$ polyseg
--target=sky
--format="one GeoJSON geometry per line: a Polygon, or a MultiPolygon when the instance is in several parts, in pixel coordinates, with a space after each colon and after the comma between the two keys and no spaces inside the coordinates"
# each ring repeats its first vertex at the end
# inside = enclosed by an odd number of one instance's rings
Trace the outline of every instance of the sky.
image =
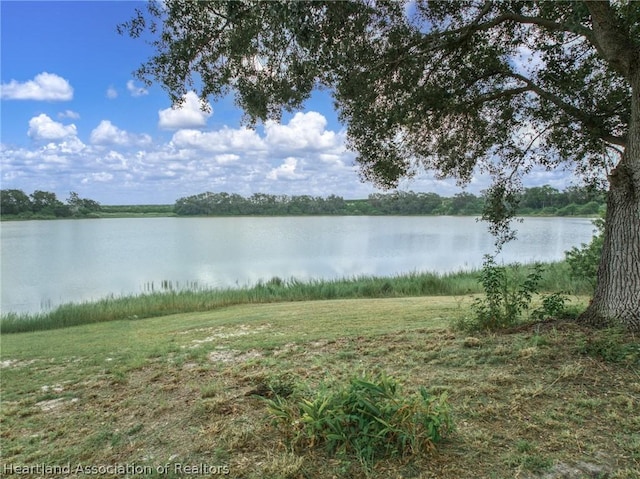
{"type": "MultiPolygon", "coordinates": [[[[0,188],[19,189],[29,194],[36,190],[52,191],[63,201],[71,191],[104,204],[171,204],[179,198],[207,191],[237,193],[247,197],[254,193],[325,196],[335,194],[347,199],[364,198],[378,190],[359,179],[354,153],[345,147],[345,126],[340,124],[329,92],[316,92],[301,111],[283,115],[281,123],[269,122],[251,130],[241,124],[242,113],[230,96],[210,103],[210,112],[203,111],[194,92],[188,93],[183,108],[173,110],[167,93],[157,84],[146,88],[132,73],[154,53],[148,43],[117,34],[116,26],[132,18],[136,7],[143,8],[145,3],[128,1],[50,1],[42,2],[1,0],[0,188]]],[[[438,181],[428,174],[420,174],[414,179],[401,182],[400,189],[451,196],[462,191],[453,181],[438,181]]],[[[538,173],[529,179],[525,186],[549,184],[561,190],[572,182],[564,172],[538,173]]],[[[477,175],[465,191],[477,194],[489,185],[489,179],[477,175]]]]}

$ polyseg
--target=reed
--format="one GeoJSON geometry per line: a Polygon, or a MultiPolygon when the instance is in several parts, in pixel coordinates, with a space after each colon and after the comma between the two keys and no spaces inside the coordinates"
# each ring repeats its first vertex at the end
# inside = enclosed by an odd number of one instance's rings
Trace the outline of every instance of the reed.
{"type": "MultiPolygon", "coordinates": [[[[85,324],[116,320],[132,320],[181,313],[204,311],[240,304],[337,299],[410,297],[415,296],[458,296],[481,293],[482,288],[478,280],[479,271],[464,271],[446,274],[426,273],[412,273],[390,277],[363,276],[330,280],[316,280],[302,281],[294,278],[284,279],[276,277],[244,288],[205,289],[193,282],[183,287],[166,280],[162,281],[158,292],[152,284],[145,288],[147,292],[143,294],[118,297],[111,296],[97,301],[64,304],[50,311],[32,314],[4,313],[0,319],[0,332],[5,334],[61,328],[85,324]]],[[[577,283],[570,278],[568,266],[562,262],[546,265],[540,285],[542,291],[562,291],[573,294],[590,294],[589,285],[577,283]]],[[[530,267],[525,265],[518,268],[523,275],[530,267]]]]}

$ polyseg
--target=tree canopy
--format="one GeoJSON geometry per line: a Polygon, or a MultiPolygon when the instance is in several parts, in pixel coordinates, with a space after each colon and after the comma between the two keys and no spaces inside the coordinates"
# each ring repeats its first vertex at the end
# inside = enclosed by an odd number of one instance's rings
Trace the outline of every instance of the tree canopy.
{"type": "Polygon", "coordinates": [[[300,109],[315,87],[331,88],[341,119],[346,123],[351,147],[358,152],[363,177],[385,187],[395,186],[398,180],[424,167],[466,183],[477,167],[499,178],[515,181],[535,164],[551,167],[570,162],[584,174],[602,170],[609,158],[607,147],[617,152],[625,143],[631,101],[624,60],[609,65],[600,53],[606,48],[597,40],[589,11],[595,9],[629,35],[623,39],[640,45],[640,6],[633,2],[619,2],[617,7],[593,6],[578,2],[495,2],[489,1],[433,2],[362,1],[352,2],[207,2],[169,1],[150,5],[151,18],[141,13],[128,25],[132,34],[140,34],[144,26],[159,28],[153,19],[162,20],[162,30],[154,45],[159,53],[137,72],[143,80],[158,79],[177,103],[190,88],[197,88],[202,97],[221,96],[234,90],[248,122],[280,117],[282,110],[300,109]]]}
{"type": "Polygon", "coordinates": [[[590,315],[602,324],[617,318],[640,329],[640,232],[640,67],[640,3],[628,0],[604,1],[512,1],[468,0],[452,2],[371,0],[298,2],[227,1],[203,2],[168,0],[150,4],[147,13],[142,11],[120,28],[135,37],[149,29],[157,53],[137,71],[140,79],[160,81],[175,102],[180,102],[188,89],[196,89],[202,98],[221,97],[233,91],[249,122],[279,118],[283,110],[299,109],[315,88],[330,88],[341,120],[346,124],[349,146],[356,151],[362,177],[384,187],[395,187],[400,179],[426,169],[466,184],[476,172],[490,173],[494,180],[485,216],[493,221],[495,233],[505,232],[504,221],[514,215],[516,194],[523,176],[534,168],[570,168],[590,181],[609,179],[610,187],[600,284],[612,283],[604,276],[630,274],[638,280],[624,291],[607,285],[596,291],[590,315]],[[624,236],[625,247],[618,266],[612,252],[615,243],[624,236]]]}
{"type": "Polygon", "coordinates": [[[14,189],[5,189],[0,191],[0,217],[15,216],[22,218],[47,218],[51,217],[64,218],[74,216],[78,217],[90,215],[101,210],[101,205],[96,201],[89,199],[80,198],[76,192],[71,192],[66,204],[57,199],[56,193],[39,190],[34,191],[31,195],[25,194],[22,190],[14,189]]]}

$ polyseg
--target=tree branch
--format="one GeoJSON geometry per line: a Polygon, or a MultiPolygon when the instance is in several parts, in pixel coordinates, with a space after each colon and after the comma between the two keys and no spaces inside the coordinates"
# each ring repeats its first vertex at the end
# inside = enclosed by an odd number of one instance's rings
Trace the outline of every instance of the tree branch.
{"type": "Polygon", "coordinates": [[[509,76],[525,83],[530,91],[534,92],[539,96],[551,102],[576,120],[583,124],[587,129],[596,134],[599,138],[608,143],[620,146],[625,147],[627,142],[625,137],[620,137],[604,130],[602,126],[596,121],[594,116],[588,112],[580,109],[566,102],[556,95],[540,87],[534,83],[528,78],[512,71],[509,76]]]}
{"type": "Polygon", "coordinates": [[[529,16],[513,12],[506,12],[484,23],[479,23],[479,19],[487,13],[488,7],[492,6],[492,2],[487,2],[480,15],[477,16],[473,23],[460,28],[443,33],[447,35],[455,35],[459,33],[463,34],[461,39],[466,39],[472,32],[488,30],[505,22],[510,21],[526,25],[536,25],[544,28],[550,31],[566,32],[575,33],[583,36],[593,43],[595,41],[594,32],[585,26],[578,24],[565,24],[541,17],[529,16]]]}
{"type": "Polygon", "coordinates": [[[502,90],[488,94],[480,96],[474,99],[471,103],[473,105],[481,104],[487,102],[517,95],[531,90],[530,86],[521,87],[502,90]]]}
{"type": "Polygon", "coordinates": [[[601,55],[617,72],[622,74],[625,78],[629,78],[632,61],[632,56],[635,49],[631,40],[625,33],[621,26],[619,21],[608,2],[601,1],[585,0],[585,3],[590,13],[592,19],[594,35],[594,41],[591,41],[601,55]]]}

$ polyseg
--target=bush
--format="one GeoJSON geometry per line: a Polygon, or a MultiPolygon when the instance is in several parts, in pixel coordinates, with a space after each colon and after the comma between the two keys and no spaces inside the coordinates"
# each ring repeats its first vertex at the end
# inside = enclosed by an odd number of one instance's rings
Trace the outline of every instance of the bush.
{"type": "Polygon", "coordinates": [[[563,319],[574,318],[577,316],[574,312],[573,315],[567,308],[565,304],[568,300],[565,294],[561,292],[556,292],[542,297],[542,306],[532,311],[532,318],[539,320],[543,320],[551,317],[556,318],[565,318],[563,319]]]}
{"type": "Polygon", "coordinates": [[[381,374],[373,379],[361,378],[352,379],[347,386],[322,387],[311,397],[305,397],[299,394],[284,398],[278,395],[271,399],[265,399],[277,425],[294,448],[310,448],[323,445],[330,454],[343,458],[354,456],[366,467],[370,467],[375,461],[387,457],[403,457],[431,450],[454,427],[445,394],[433,397],[422,386],[418,395],[407,397],[401,395],[396,381],[381,374]]]}
{"type": "Polygon", "coordinates": [[[603,244],[604,220],[600,218],[592,222],[597,227],[597,231],[589,244],[582,244],[580,248],[574,247],[565,253],[566,262],[569,264],[571,277],[576,280],[586,280],[594,289],[596,283],[597,275],[603,244]]]}
{"type": "MultiPolygon", "coordinates": [[[[486,255],[480,275],[480,280],[485,294],[483,298],[476,298],[471,306],[473,313],[472,318],[465,318],[457,322],[457,328],[470,332],[487,330],[493,331],[513,326],[519,321],[522,313],[530,308],[532,297],[539,292],[539,285],[545,268],[539,263],[533,265],[525,277],[517,263],[509,266],[498,266],[492,256],[486,255]]],[[[537,320],[542,320],[551,317],[564,317],[566,312],[565,304],[568,300],[564,293],[558,292],[542,296],[542,305],[533,311],[532,317],[537,320]]]]}
{"type": "Polygon", "coordinates": [[[476,298],[471,306],[475,316],[462,325],[465,330],[495,330],[514,325],[518,320],[522,311],[528,308],[533,294],[537,293],[537,286],[542,276],[543,266],[535,263],[532,270],[523,281],[518,277],[519,267],[516,263],[511,269],[512,274],[508,273],[507,266],[497,266],[492,256],[486,255],[480,275],[480,280],[485,293],[485,298],[476,298]]]}
{"type": "Polygon", "coordinates": [[[598,214],[601,208],[601,204],[595,201],[591,201],[587,203],[578,207],[577,214],[584,215],[591,215],[598,214]]]}
{"type": "Polygon", "coordinates": [[[578,210],[578,206],[576,204],[572,203],[570,204],[565,206],[561,208],[557,211],[557,215],[560,216],[571,216],[576,215],[578,210]]]}

